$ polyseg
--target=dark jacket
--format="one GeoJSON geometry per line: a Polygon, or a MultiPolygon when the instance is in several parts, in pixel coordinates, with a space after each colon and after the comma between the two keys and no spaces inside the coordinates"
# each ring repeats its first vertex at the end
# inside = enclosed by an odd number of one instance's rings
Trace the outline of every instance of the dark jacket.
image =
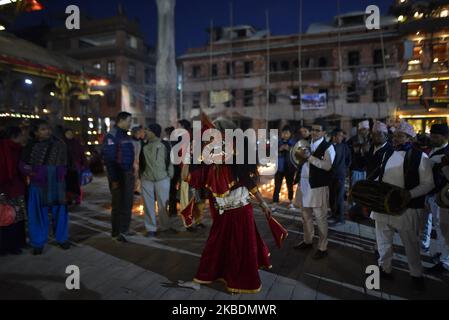
{"type": "Polygon", "coordinates": [[[333,144],[335,151],[335,157],[332,168],[332,177],[335,178],[345,178],[351,164],[351,151],[346,143],[342,142],[344,143],[337,144],[333,144]]]}
{"type": "Polygon", "coordinates": [[[113,181],[119,181],[120,173],[133,171],[134,157],[134,148],[132,138],[128,135],[126,131],[115,126],[106,136],[103,143],[102,151],[109,178],[113,181]]]}
{"type": "Polygon", "coordinates": [[[371,147],[369,152],[367,156],[367,180],[373,181],[377,179],[380,173],[380,170],[385,154],[392,152],[392,147],[391,145],[388,141],[385,145],[374,153],[374,146],[371,147]]]}

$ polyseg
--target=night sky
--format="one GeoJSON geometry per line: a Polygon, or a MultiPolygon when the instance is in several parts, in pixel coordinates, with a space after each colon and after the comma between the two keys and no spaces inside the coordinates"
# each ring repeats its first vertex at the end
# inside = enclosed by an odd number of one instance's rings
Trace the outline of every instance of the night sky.
{"type": "MultiPolygon", "coordinates": [[[[21,15],[15,24],[14,28],[38,24],[43,19],[53,25],[60,25],[64,23],[64,14],[66,5],[75,4],[79,6],[82,14],[95,18],[101,18],[116,15],[118,3],[122,3],[126,13],[129,17],[139,19],[141,28],[149,45],[155,45],[157,36],[157,14],[155,0],[57,0],[48,1],[45,11],[21,15]]],[[[178,55],[183,54],[190,47],[197,47],[205,44],[209,40],[206,31],[213,19],[215,26],[228,26],[230,22],[230,0],[176,0],[176,50],[178,55]]],[[[261,29],[265,29],[265,10],[269,10],[271,31],[275,35],[290,34],[299,32],[299,0],[233,0],[234,14],[234,25],[241,24],[249,24],[261,29]]],[[[303,31],[305,32],[308,25],[315,22],[329,22],[337,12],[337,0],[303,0],[303,31]]],[[[369,4],[375,4],[379,6],[382,14],[386,14],[394,0],[341,0],[341,13],[364,10],[369,4]]]]}

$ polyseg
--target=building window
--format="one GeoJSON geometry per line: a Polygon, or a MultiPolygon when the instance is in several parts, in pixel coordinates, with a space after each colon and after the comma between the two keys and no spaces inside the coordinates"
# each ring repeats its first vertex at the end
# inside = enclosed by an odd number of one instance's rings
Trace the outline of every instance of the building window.
{"type": "Polygon", "coordinates": [[[131,92],[130,95],[130,107],[135,108],[136,106],[136,96],[134,92],[131,92]]]}
{"type": "Polygon", "coordinates": [[[127,39],[127,46],[134,49],[137,49],[138,45],[137,42],[137,38],[133,36],[128,36],[127,39]]]}
{"type": "Polygon", "coordinates": [[[245,107],[249,107],[254,105],[253,102],[253,90],[245,90],[244,93],[244,105],[245,107]]]}
{"type": "Polygon", "coordinates": [[[355,82],[352,82],[347,88],[347,103],[359,103],[360,101],[360,96],[358,92],[357,91],[355,82]]]}
{"type": "Polygon", "coordinates": [[[217,77],[218,75],[218,65],[216,64],[212,64],[211,69],[211,77],[217,77]]]}
{"type": "Polygon", "coordinates": [[[136,65],[134,63],[130,62],[128,65],[128,76],[130,81],[135,81],[136,79],[136,65]]]}
{"type": "Polygon", "coordinates": [[[116,90],[109,90],[106,97],[107,97],[107,103],[108,107],[113,108],[115,108],[116,104],[116,94],[117,96],[116,90]]]}
{"type": "Polygon", "coordinates": [[[145,110],[147,111],[151,111],[151,93],[148,91],[146,91],[145,94],[145,101],[144,106],[145,104],[145,110]]]}
{"type": "Polygon", "coordinates": [[[285,71],[289,71],[289,68],[290,66],[288,61],[282,61],[281,64],[281,70],[285,72],[285,71]]]}
{"type": "Polygon", "coordinates": [[[439,97],[448,96],[448,83],[444,81],[435,81],[437,82],[432,82],[432,97],[439,97]]]}
{"type": "Polygon", "coordinates": [[[201,93],[199,92],[195,92],[194,94],[193,92],[192,104],[192,108],[195,109],[200,109],[201,97],[201,93]]]}
{"type": "Polygon", "coordinates": [[[227,62],[226,65],[226,74],[227,76],[231,76],[232,74],[232,77],[235,73],[236,68],[235,67],[235,62],[227,62]]]}
{"type": "Polygon", "coordinates": [[[318,93],[321,94],[325,94],[326,96],[326,103],[328,100],[328,89],[326,88],[321,88],[323,89],[319,89],[318,93]]]}
{"type": "Polygon", "coordinates": [[[419,101],[421,97],[423,94],[423,87],[421,83],[409,83],[407,86],[407,101],[415,102],[419,101]]]}
{"type": "Polygon", "coordinates": [[[375,81],[373,84],[373,102],[386,102],[386,93],[385,82],[381,81],[375,81]]]}
{"type": "Polygon", "coordinates": [[[246,61],[244,64],[244,71],[245,75],[247,75],[253,73],[254,65],[253,61],[246,61]]]}
{"type": "Polygon", "coordinates": [[[235,107],[236,105],[236,90],[232,90],[231,92],[230,101],[225,102],[225,106],[226,108],[235,107]]]}
{"type": "Polygon", "coordinates": [[[277,102],[277,94],[270,91],[269,94],[269,104],[276,104],[277,102]]]}
{"type": "Polygon", "coordinates": [[[445,43],[443,44],[434,44],[432,48],[433,52],[433,62],[437,64],[439,64],[444,63],[448,61],[447,46],[445,43]]]}
{"type": "Polygon", "coordinates": [[[201,66],[196,65],[192,67],[192,77],[195,78],[199,78],[201,73],[201,66]]]}
{"type": "Polygon", "coordinates": [[[376,65],[383,65],[384,61],[383,60],[382,49],[375,49],[373,52],[373,64],[376,65]]]}
{"type": "Polygon", "coordinates": [[[320,57],[318,61],[318,67],[323,68],[327,67],[328,66],[328,62],[326,57],[320,57]]]}
{"type": "Polygon", "coordinates": [[[293,105],[300,105],[300,99],[299,88],[293,88],[292,90],[292,94],[290,98],[292,106],[293,105]]]}
{"type": "Polygon", "coordinates": [[[146,67],[144,71],[145,77],[145,84],[149,85],[150,84],[151,84],[152,77],[151,76],[151,69],[147,67],[147,69],[146,67]]]}
{"type": "Polygon", "coordinates": [[[358,51],[349,51],[348,54],[348,65],[351,66],[356,66],[360,65],[360,52],[358,51]]]}
{"type": "Polygon", "coordinates": [[[101,63],[100,62],[96,62],[92,64],[93,68],[97,69],[101,69],[101,63]]]}
{"type": "Polygon", "coordinates": [[[295,69],[298,69],[299,67],[299,61],[300,60],[296,59],[293,61],[293,65],[295,69]]]}
{"type": "Polygon", "coordinates": [[[117,75],[116,74],[116,65],[115,61],[108,61],[107,66],[107,71],[108,75],[113,76],[117,75]]]}
{"type": "Polygon", "coordinates": [[[270,64],[270,72],[277,72],[278,70],[278,63],[275,61],[271,61],[270,64]]]}

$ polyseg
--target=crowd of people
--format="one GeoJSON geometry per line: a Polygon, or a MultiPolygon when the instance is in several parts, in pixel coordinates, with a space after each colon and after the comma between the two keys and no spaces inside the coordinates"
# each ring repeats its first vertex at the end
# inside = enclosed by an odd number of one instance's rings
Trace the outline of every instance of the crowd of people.
{"type": "MultiPolygon", "coordinates": [[[[293,247],[298,250],[311,250],[314,246],[315,231],[314,218],[318,229],[318,243],[313,259],[324,259],[328,254],[328,226],[341,226],[348,219],[373,219],[376,237],[376,250],[382,278],[393,279],[393,240],[395,232],[399,234],[407,256],[412,282],[419,290],[424,288],[421,253],[430,251],[431,241],[435,242],[435,266],[426,270],[430,273],[447,273],[449,269],[449,211],[438,200],[438,196],[448,183],[447,172],[449,167],[448,124],[436,124],[432,126],[429,137],[418,136],[412,126],[404,121],[386,124],[379,121],[363,121],[358,124],[356,134],[351,138],[340,128],[329,131],[325,122],[317,121],[309,127],[303,126],[297,132],[289,126],[282,127],[278,140],[278,163],[271,206],[263,199],[257,187],[257,166],[248,164],[217,167],[203,165],[173,164],[170,157],[171,149],[177,141],[170,141],[170,135],[177,128],[169,127],[164,129],[158,124],[131,128],[132,114],[123,111],[117,115],[114,127],[105,135],[102,146],[102,153],[112,199],[111,208],[112,240],[126,244],[135,233],[130,227],[135,197],[143,197],[145,236],[152,238],[162,234],[179,232],[173,225],[173,217],[181,216],[187,231],[192,232],[206,227],[203,221],[206,204],[208,199],[213,222],[196,277],[195,283],[208,283],[222,278],[231,292],[256,292],[260,290],[259,267],[270,267],[268,249],[258,232],[254,223],[251,194],[269,220],[273,213],[281,208],[279,195],[284,179],[288,190],[287,209],[300,209],[305,238],[293,247]],[[395,216],[373,211],[358,204],[351,196],[351,189],[357,182],[367,180],[385,183],[404,189],[406,207],[403,213],[395,216]],[[299,140],[304,147],[294,149],[299,140]],[[230,267],[240,261],[239,267],[230,267]]],[[[14,223],[0,227],[0,253],[18,254],[27,245],[27,235],[34,254],[41,254],[48,239],[50,217],[56,242],[64,249],[70,249],[68,237],[68,205],[82,203],[80,175],[87,165],[84,148],[69,128],[59,137],[53,134],[47,121],[38,120],[30,127],[8,127],[0,140],[0,204],[11,206],[16,212],[14,223]]],[[[214,122],[214,126],[222,131],[229,128],[236,128],[232,121],[224,119],[214,122]]],[[[191,122],[181,119],[176,126],[191,132],[191,122]]]]}

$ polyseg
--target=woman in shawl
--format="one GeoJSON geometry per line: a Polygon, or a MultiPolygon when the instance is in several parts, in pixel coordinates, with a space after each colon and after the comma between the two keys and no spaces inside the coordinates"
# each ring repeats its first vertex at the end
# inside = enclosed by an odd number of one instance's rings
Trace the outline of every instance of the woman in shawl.
{"type": "Polygon", "coordinates": [[[5,131],[6,137],[0,140],[0,203],[6,204],[13,207],[16,214],[14,223],[8,226],[0,227],[0,255],[5,254],[20,254],[26,245],[25,222],[25,196],[26,190],[25,177],[19,172],[18,165],[20,158],[22,147],[26,142],[26,134],[18,127],[10,127],[5,131]]]}
{"type": "Polygon", "coordinates": [[[65,198],[66,187],[65,184],[65,178],[67,170],[67,148],[63,141],[53,136],[49,125],[46,121],[38,120],[34,125],[32,131],[34,138],[27,146],[22,155],[22,160],[20,163],[20,168],[23,173],[30,177],[30,183],[28,191],[28,223],[29,239],[35,255],[42,254],[45,245],[48,239],[49,217],[49,211],[52,215],[53,229],[57,243],[64,249],[69,249],[70,245],[68,241],[68,216],[65,198]]]}

